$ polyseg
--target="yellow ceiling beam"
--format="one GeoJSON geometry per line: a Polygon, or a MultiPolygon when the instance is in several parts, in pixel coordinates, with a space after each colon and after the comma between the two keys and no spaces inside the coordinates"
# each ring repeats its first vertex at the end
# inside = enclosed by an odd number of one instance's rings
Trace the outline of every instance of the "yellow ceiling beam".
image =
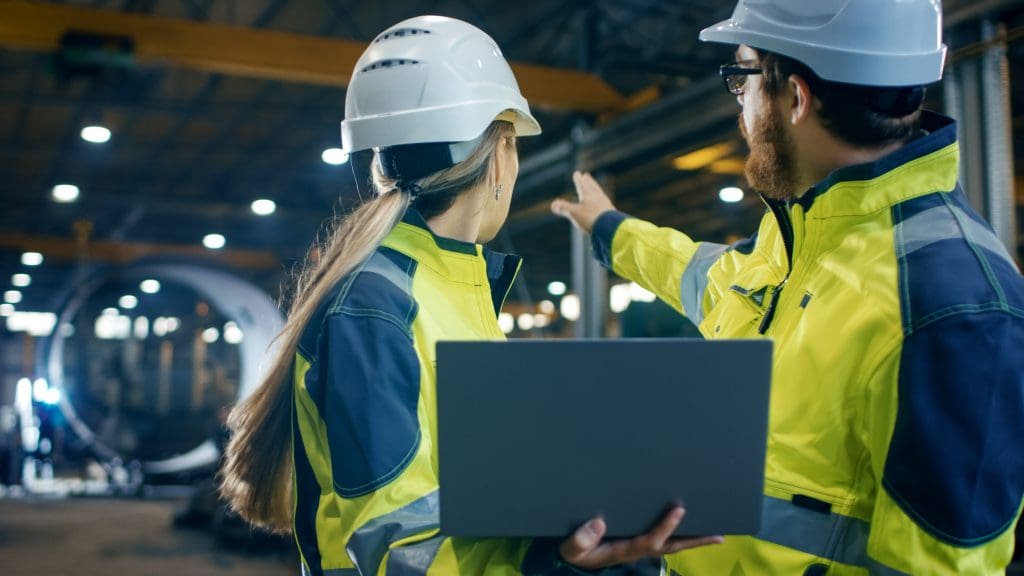
{"type": "Polygon", "coordinates": [[[735,146],[730,142],[720,142],[679,156],[673,159],[673,164],[676,169],[690,171],[702,169],[717,161],[721,160],[733,152],[735,146]]]}
{"type": "MultiPolygon", "coordinates": [[[[210,72],[302,83],[336,86],[347,86],[352,69],[367,44],[343,39],[311,36],[221,24],[201,23],[178,19],[72,6],[26,2],[19,0],[0,1],[0,45],[39,51],[57,51],[62,35],[69,30],[131,37],[134,42],[134,56],[138,63],[173,66],[210,72]]],[[[534,106],[596,112],[621,109],[627,103],[625,98],[595,75],[577,70],[513,63],[513,68],[525,96],[534,106]]]]}
{"type": "Polygon", "coordinates": [[[0,249],[40,252],[47,259],[58,261],[74,261],[80,259],[121,263],[128,263],[147,256],[172,256],[219,261],[238,268],[263,269],[272,268],[279,265],[277,257],[271,252],[255,250],[227,249],[213,251],[197,245],[190,245],[126,242],[96,241],[81,242],[71,237],[44,236],[14,233],[0,233],[0,249]]]}
{"type": "Polygon", "coordinates": [[[745,167],[746,163],[744,158],[734,157],[727,157],[710,163],[706,168],[714,174],[739,176],[745,174],[745,167]]]}

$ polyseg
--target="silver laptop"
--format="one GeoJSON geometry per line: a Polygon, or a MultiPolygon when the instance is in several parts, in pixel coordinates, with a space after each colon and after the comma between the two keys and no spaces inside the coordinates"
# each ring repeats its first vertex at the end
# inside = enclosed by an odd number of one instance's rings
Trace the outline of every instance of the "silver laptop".
{"type": "Polygon", "coordinates": [[[770,384],[772,344],[767,340],[710,341],[689,339],[640,339],[636,340],[525,340],[505,342],[439,342],[437,346],[437,389],[441,533],[450,536],[481,537],[565,537],[590,518],[600,515],[607,521],[609,537],[629,537],[647,532],[674,502],[684,503],[687,513],[676,535],[755,534],[760,526],[770,384]]]}

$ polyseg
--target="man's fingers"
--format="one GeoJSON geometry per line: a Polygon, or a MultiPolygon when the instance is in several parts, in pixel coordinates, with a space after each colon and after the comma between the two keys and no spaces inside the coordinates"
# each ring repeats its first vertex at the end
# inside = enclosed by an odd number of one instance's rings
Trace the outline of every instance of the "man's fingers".
{"type": "Polygon", "coordinates": [[[562,199],[557,199],[552,202],[551,207],[552,214],[569,220],[578,226],[579,224],[577,214],[579,208],[578,204],[562,199]]]}
{"type": "Polygon", "coordinates": [[[663,548],[670,538],[682,519],[685,515],[685,510],[678,506],[671,509],[662,519],[646,536],[648,540],[647,544],[655,551],[663,548]]]}
{"type": "Polygon", "coordinates": [[[607,528],[605,522],[601,518],[596,518],[580,527],[571,537],[561,543],[559,553],[564,561],[585,569],[593,569],[631,562],[647,557],[657,557],[687,549],[708,545],[721,543],[724,539],[720,536],[716,536],[682,539],[675,539],[670,537],[686,513],[681,507],[675,507],[669,511],[651,531],[635,538],[601,543],[607,528]]]}
{"type": "Polygon", "coordinates": [[[600,186],[590,173],[577,171],[573,173],[573,181],[580,203],[584,202],[593,195],[595,190],[601,190],[600,186]]]}
{"type": "Polygon", "coordinates": [[[606,526],[602,518],[595,518],[578,528],[574,534],[560,545],[559,552],[564,560],[574,564],[580,564],[594,549],[598,547],[606,530],[606,526]]]}
{"type": "Polygon", "coordinates": [[[583,173],[579,171],[574,171],[573,175],[572,175],[574,187],[577,193],[578,198],[581,202],[584,198],[584,193],[582,184],[583,180],[583,173]]]}
{"type": "Polygon", "coordinates": [[[573,204],[563,199],[555,199],[551,205],[551,211],[558,216],[570,217],[572,206],[573,204]]]}
{"type": "Polygon", "coordinates": [[[648,533],[634,538],[605,544],[593,554],[593,560],[612,561],[616,563],[629,562],[640,558],[664,555],[663,551],[671,536],[685,514],[684,510],[679,506],[669,511],[655,527],[648,533]]]}
{"type": "Polygon", "coordinates": [[[620,540],[603,544],[597,549],[593,551],[588,559],[596,566],[605,566],[632,562],[638,559],[645,557],[644,551],[647,547],[643,540],[646,537],[638,537],[627,540],[620,540]]]}
{"type": "Polygon", "coordinates": [[[697,547],[716,544],[720,544],[724,542],[724,537],[720,536],[711,536],[707,537],[682,539],[674,539],[667,542],[663,548],[662,553],[664,555],[671,554],[679,551],[697,547]]]}

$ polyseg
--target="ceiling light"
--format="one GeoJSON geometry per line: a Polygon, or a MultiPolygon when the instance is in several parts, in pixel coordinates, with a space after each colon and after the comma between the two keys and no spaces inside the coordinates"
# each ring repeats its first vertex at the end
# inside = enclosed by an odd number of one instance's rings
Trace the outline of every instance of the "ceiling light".
{"type": "Polygon", "coordinates": [[[655,301],[657,298],[654,293],[644,288],[635,282],[631,282],[628,286],[628,291],[631,301],[650,303],[655,301]]]}
{"type": "Polygon", "coordinates": [[[321,157],[325,163],[333,165],[340,165],[347,162],[349,155],[340,148],[328,148],[323,151],[321,157]]]}
{"type": "Polygon", "coordinates": [[[17,304],[21,302],[22,298],[22,293],[17,290],[9,290],[4,293],[4,302],[10,304],[17,304]]]}
{"type": "Polygon", "coordinates": [[[568,294],[560,301],[560,314],[566,319],[570,321],[576,321],[580,315],[580,301],[577,295],[572,294],[568,294]]]}
{"type": "Polygon", "coordinates": [[[48,383],[46,379],[42,378],[38,378],[33,381],[33,399],[41,402],[48,389],[48,383]]]}
{"type": "Polygon", "coordinates": [[[91,125],[83,128],[81,132],[81,137],[82,139],[92,143],[105,143],[110,140],[111,132],[108,128],[98,125],[91,125]]]}
{"type": "MultiPolygon", "coordinates": [[[[41,400],[44,403],[52,406],[60,403],[62,396],[61,390],[57,388],[48,388],[44,393],[41,400]]],[[[47,441],[45,438],[41,443],[47,441]]]]}
{"type": "Polygon", "coordinates": [[[13,304],[5,303],[0,305],[0,317],[6,317],[10,316],[15,312],[15,308],[13,304]]]}
{"type": "Polygon", "coordinates": [[[257,215],[264,216],[269,215],[274,213],[276,209],[276,204],[274,201],[267,199],[257,199],[251,203],[251,211],[257,215]]]}
{"type": "Polygon", "coordinates": [[[38,252],[26,252],[22,254],[21,261],[23,265],[28,266],[36,266],[40,265],[43,261],[43,255],[38,252]]]}
{"type": "Polygon", "coordinates": [[[139,340],[142,340],[148,337],[149,329],[149,320],[144,316],[137,316],[133,323],[133,328],[132,332],[134,337],[139,340]]]}
{"type": "Polygon", "coordinates": [[[112,339],[126,339],[130,336],[132,329],[131,317],[125,316],[104,314],[96,318],[94,325],[94,333],[97,338],[109,340],[112,339]]]}
{"type": "Polygon", "coordinates": [[[118,303],[121,308],[126,309],[133,309],[138,305],[138,300],[135,296],[131,295],[124,295],[119,299],[118,303]]]}
{"type": "Polygon", "coordinates": [[[631,302],[630,289],[630,285],[625,283],[612,286],[610,290],[609,300],[610,310],[616,313],[622,313],[628,308],[631,302]]]}
{"type": "Polygon", "coordinates": [[[23,273],[13,274],[11,281],[12,285],[16,287],[26,287],[30,285],[31,281],[31,275],[23,273]]]}
{"type": "Polygon", "coordinates": [[[720,190],[719,195],[720,199],[724,202],[731,203],[735,203],[741,201],[744,196],[743,190],[737,187],[725,187],[720,190]]]}
{"type": "Polygon", "coordinates": [[[533,315],[528,313],[522,313],[518,318],[517,323],[520,329],[524,331],[528,331],[533,328],[535,323],[533,315]]]}
{"type": "Polygon", "coordinates": [[[13,332],[25,332],[33,336],[49,336],[52,332],[57,319],[55,314],[47,312],[33,312],[15,311],[7,319],[7,329],[13,332]]]}
{"type": "Polygon", "coordinates": [[[498,323],[501,330],[504,334],[508,334],[512,332],[515,326],[515,319],[512,314],[506,313],[501,313],[498,318],[498,323]]]}
{"type": "Polygon", "coordinates": [[[158,293],[161,287],[160,282],[154,279],[145,279],[140,284],[140,290],[144,293],[149,294],[153,294],[158,293]]]}
{"type": "Polygon", "coordinates": [[[219,331],[215,328],[211,327],[204,330],[201,334],[202,339],[205,343],[210,344],[217,342],[219,338],[219,331]]]}
{"type": "Polygon", "coordinates": [[[226,343],[233,344],[238,344],[242,342],[244,335],[242,331],[235,322],[229,321],[224,325],[223,336],[226,343]]]}
{"type": "Polygon", "coordinates": [[[67,203],[75,201],[79,197],[80,191],[77,186],[70,184],[58,184],[53,187],[52,191],[52,195],[55,201],[63,203],[67,203]]]}
{"type": "Polygon", "coordinates": [[[224,247],[226,242],[225,237],[220,234],[207,234],[203,239],[203,244],[206,248],[213,249],[219,249],[224,247]]]}
{"type": "Polygon", "coordinates": [[[548,284],[548,290],[551,295],[558,296],[565,294],[567,288],[565,283],[559,281],[555,281],[548,284]]]}

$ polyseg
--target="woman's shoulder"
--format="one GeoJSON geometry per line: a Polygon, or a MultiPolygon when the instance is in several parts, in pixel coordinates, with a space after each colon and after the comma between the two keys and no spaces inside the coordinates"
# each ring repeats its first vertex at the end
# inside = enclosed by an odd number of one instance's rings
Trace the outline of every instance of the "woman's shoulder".
{"type": "Polygon", "coordinates": [[[407,330],[415,317],[417,307],[413,292],[413,279],[416,269],[416,261],[410,257],[391,248],[380,247],[370,257],[355,270],[340,281],[335,289],[326,312],[327,316],[353,316],[357,317],[374,316],[395,321],[407,330]]]}
{"type": "Polygon", "coordinates": [[[300,351],[309,358],[315,357],[317,351],[324,342],[322,338],[329,325],[346,332],[356,332],[365,331],[367,321],[383,321],[392,324],[411,337],[411,327],[418,311],[418,306],[412,293],[412,280],[416,267],[415,260],[390,248],[381,247],[355,269],[336,283],[321,303],[304,331],[300,344],[300,351]]]}

